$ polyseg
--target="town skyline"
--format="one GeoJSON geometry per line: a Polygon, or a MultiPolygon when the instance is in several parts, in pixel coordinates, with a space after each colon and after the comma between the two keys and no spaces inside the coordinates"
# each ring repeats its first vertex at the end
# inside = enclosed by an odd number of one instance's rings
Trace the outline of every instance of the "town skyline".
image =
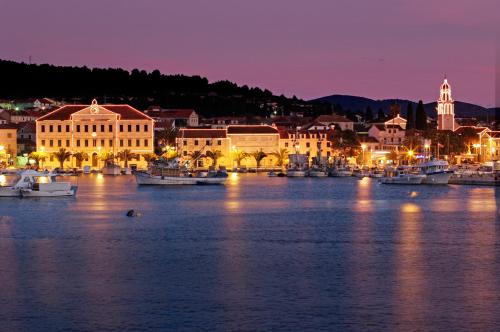
{"type": "Polygon", "coordinates": [[[333,94],[361,96],[374,99],[399,98],[413,100],[436,101],[435,89],[445,74],[453,84],[454,92],[463,101],[488,107],[499,106],[496,100],[495,56],[497,23],[494,17],[500,6],[493,0],[482,0],[475,4],[445,1],[438,4],[426,1],[424,6],[385,0],[377,5],[345,2],[330,3],[322,0],[313,6],[293,1],[284,6],[282,2],[241,4],[237,9],[226,1],[209,4],[188,2],[181,4],[168,4],[152,1],[144,5],[125,1],[118,9],[112,2],[87,2],[78,6],[57,0],[47,4],[26,1],[4,4],[10,14],[1,23],[0,42],[11,47],[0,50],[0,58],[19,61],[60,65],[85,65],[91,67],[121,67],[128,70],[135,68],[151,71],[156,69],[169,74],[201,75],[213,81],[226,79],[237,83],[266,88],[277,94],[293,95],[308,100],[333,94]],[[62,12],[78,13],[70,15],[58,15],[62,12]],[[18,24],[20,16],[23,12],[23,24],[18,24]],[[52,24],[41,24],[48,19],[52,24]]]}

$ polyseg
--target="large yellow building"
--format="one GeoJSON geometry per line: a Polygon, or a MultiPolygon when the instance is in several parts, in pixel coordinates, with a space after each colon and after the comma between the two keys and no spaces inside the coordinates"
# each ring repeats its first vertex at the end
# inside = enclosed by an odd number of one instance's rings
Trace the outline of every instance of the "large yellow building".
{"type": "MultiPolygon", "coordinates": [[[[36,139],[37,151],[47,153],[47,158],[43,165],[47,167],[58,167],[60,162],[51,154],[64,148],[72,153],[83,152],[90,156],[82,163],[96,169],[104,165],[100,157],[107,153],[112,153],[116,156],[122,151],[126,149],[136,154],[141,155],[154,152],[154,123],[153,119],[129,105],[99,105],[94,99],[91,105],[66,105],[36,120],[36,139]]],[[[129,161],[131,165],[135,164],[139,167],[146,167],[146,162],[140,155],[138,159],[129,161]]],[[[72,157],[63,166],[68,167],[76,167],[77,163],[76,158],[72,157]]]]}
{"type": "MultiPolygon", "coordinates": [[[[257,166],[256,159],[251,155],[260,150],[267,155],[260,163],[260,167],[271,167],[276,165],[276,158],[273,153],[279,151],[279,133],[276,127],[265,125],[231,125],[224,129],[181,129],[177,140],[177,144],[181,158],[185,161],[191,160],[193,155],[197,152],[205,155],[210,151],[220,151],[222,156],[218,159],[217,164],[229,168],[237,167],[236,154],[246,153],[248,156],[240,161],[240,166],[243,166],[252,168],[257,166]]],[[[206,167],[212,164],[212,160],[206,156],[198,160],[196,167],[206,167]]]]}
{"type": "Polygon", "coordinates": [[[0,163],[8,164],[8,163],[12,162],[15,157],[17,153],[17,127],[7,124],[0,124],[0,163]]]}

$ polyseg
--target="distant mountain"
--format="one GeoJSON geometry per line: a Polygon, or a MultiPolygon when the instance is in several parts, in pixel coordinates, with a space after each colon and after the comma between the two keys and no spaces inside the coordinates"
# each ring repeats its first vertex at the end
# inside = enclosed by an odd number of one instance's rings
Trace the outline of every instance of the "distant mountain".
{"type": "MultiPolygon", "coordinates": [[[[311,102],[327,102],[333,105],[340,105],[345,110],[350,110],[354,112],[363,112],[368,106],[370,106],[375,115],[380,108],[387,114],[389,112],[391,105],[398,103],[401,107],[401,112],[403,116],[406,115],[406,111],[408,103],[411,103],[415,110],[417,102],[401,99],[391,99],[375,100],[363,97],[347,95],[332,95],[311,100],[311,102]]],[[[457,117],[472,117],[484,119],[488,116],[492,118],[495,116],[495,109],[487,109],[481,106],[473,104],[457,101],[455,101],[455,113],[457,117]]],[[[436,118],[436,102],[423,104],[428,116],[436,118]]]]}

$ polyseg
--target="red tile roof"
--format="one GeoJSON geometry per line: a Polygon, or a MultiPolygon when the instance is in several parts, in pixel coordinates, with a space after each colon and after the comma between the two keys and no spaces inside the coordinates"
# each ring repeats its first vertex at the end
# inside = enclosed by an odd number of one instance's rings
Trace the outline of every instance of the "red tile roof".
{"type": "Polygon", "coordinates": [[[179,133],[178,137],[183,138],[226,138],[226,130],[224,129],[181,129],[179,133]]]}
{"type": "MultiPolygon", "coordinates": [[[[121,120],[135,120],[139,119],[146,120],[151,120],[151,118],[145,114],[134,108],[129,105],[99,105],[99,107],[112,112],[119,114],[121,120]]],[[[66,105],[59,108],[54,111],[49,113],[41,117],[37,120],[69,120],[71,115],[86,108],[90,107],[90,105],[66,105]]]]}
{"type": "Polygon", "coordinates": [[[278,130],[277,128],[266,125],[231,125],[227,127],[227,133],[230,134],[278,134],[278,130]]]}
{"type": "Polygon", "coordinates": [[[156,110],[150,110],[147,112],[150,116],[154,117],[172,119],[186,119],[190,117],[195,111],[192,109],[162,109],[158,111],[156,110]]]}

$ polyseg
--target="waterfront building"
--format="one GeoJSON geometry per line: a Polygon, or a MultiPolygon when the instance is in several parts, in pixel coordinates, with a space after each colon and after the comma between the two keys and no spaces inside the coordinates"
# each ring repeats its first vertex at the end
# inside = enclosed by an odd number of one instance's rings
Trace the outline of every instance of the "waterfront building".
{"type": "Polygon", "coordinates": [[[197,127],[199,124],[199,117],[195,110],[191,109],[163,109],[157,106],[153,106],[144,112],[158,123],[168,122],[172,123],[173,127],[197,127]]]}
{"type": "Polygon", "coordinates": [[[18,110],[20,111],[13,110],[9,110],[10,116],[10,123],[17,124],[27,122],[33,122],[39,117],[44,114],[34,110],[18,110]]]}
{"type": "Polygon", "coordinates": [[[406,131],[401,125],[401,123],[397,124],[392,124],[391,119],[383,124],[376,124],[371,126],[368,131],[368,136],[375,138],[379,143],[375,150],[392,151],[397,151],[399,146],[403,144],[406,135],[406,131]]]}
{"type": "Polygon", "coordinates": [[[333,115],[321,115],[315,119],[315,122],[328,126],[333,124],[334,125],[338,126],[341,130],[354,130],[354,121],[351,120],[347,118],[336,114],[331,114],[333,115]]]}
{"type": "MultiPolygon", "coordinates": [[[[240,161],[240,166],[255,167],[257,166],[256,160],[251,155],[261,150],[267,155],[261,162],[259,166],[266,167],[272,167],[276,162],[276,158],[272,155],[279,150],[279,133],[276,127],[265,125],[231,125],[224,129],[190,128],[184,128],[180,130],[177,140],[177,144],[178,152],[184,161],[192,160],[196,154],[201,154],[206,156],[208,152],[219,151],[221,155],[217,162],[218,165],[228,167],[235,167],[237,163],[235,160],[236,155],[245,154],[248,156],[240,161]]],[[[206,167],[212,165],[212,159],[208,157],[202,157],[197,160],[196,167],[206,167]]]]}
{"type": "Polygon", "coordinates": [[[479,153],[482,157],[482,161],[496,161],[500,160],[499,158],[500,154],[500,131],[495,131],[487,130],[489,131],[484,131],[479,134],[479,147],[480,151],[479,153]]]}
{"type": "Polygon", "coordinates": [[[454,131],[458,127],[455,122],[454,103],[451,92],[451,87],[446,77],[440,88],[440,95],[438,100],[436,109],[438,121],[437,130],[449,130],[454,131]]]}
{"type": "Polygon", "coordinates": [[[8,161],[15,157],[17,153],[17,127],[13,125],[9,124],[0,124],[0,162],[8,161]]]}
{"type": "MultiPolygon", "coordinates": [[[[91,105],[66,105],[37,119],[36,124],[36,143],[37,151],[48,153],[44,166],[51,167],[59,167],[59,162],[50,154],[64,148],[73,153],[82,152],[88,155],[87,159],[81,165],[95,168],[103,167],[102,156],[112,153],[116,157],[122,150],[129,150],[139,156],[129,164],[135,164],[139,167],[144,167],[148,164],[141,155],[153,152],[154,147],[153,138],[153,129],[154,121],[151,117],[128,105],[98,105],[97,101],[93,100],[91,105]]],[[[76,166],[76,157],[66,163],[72,167],[76,166]]]]}
{"type": "MultiPolygon", "coordinates": [[[[330,158],[333,154],[333,142],[335,129],[327,126],[326,128],[316,129],[284,130],[280,130],[280,148],[285,149],[291,154],[299,154],[308,156],[309,163],[312,163],[314,157],[318,163],[325,164],[329,162],[330,158]]],[[[317,128],[314,125],[310,128],[317,128]]]]}

